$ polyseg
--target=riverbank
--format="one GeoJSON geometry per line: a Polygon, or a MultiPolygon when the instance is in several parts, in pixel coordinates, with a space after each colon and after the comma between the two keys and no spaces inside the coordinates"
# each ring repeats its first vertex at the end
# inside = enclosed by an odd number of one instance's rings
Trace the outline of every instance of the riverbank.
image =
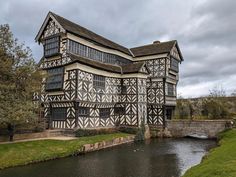
{"type": "Polygon", "coordinates": [[[19,167],[0,170],[0,176],[3,177],[179,177],[187,169],[199,163],[209,147],[215,147],[216,143],[214,140],[201,140],[186,138],[179,138],[175,139],[169,138],[156,138],[143,142],[130,143],[117,146],[113,148],[106,149],[99,151],[78,156],[58,159],[19,167]]]}
{"type": "Polygon", "coordinates": [[[0,144],[0,169],[17,166],[49,160],[54,159],[70,156],[76,155],[80,153],[83,153],[87,151],[97,150],[101,148],[105,148],[113,145],[112,142],[115,144],[121,144],[124,142],[117,142],[117,139],[124,139],[131,136],[130,134],[122,133],[114,133],[112,134],[100,135],[88,137],[82,137],[77,139],[69,140],[41,140],[35,141],[21,142],[5,144],[0,144]]]}
{"type": "Polygon", "coordinates": [[[201,164],[198,165],[193,167],[186,172],[183,177],[200,177],[198,176],[205,177],[235,177],[236,175],[236,129],[232,129],[222,133],[219,136],[220,141],[219,142],[219,146],[211,150],[207,156],[202,160],[201,164]]]}

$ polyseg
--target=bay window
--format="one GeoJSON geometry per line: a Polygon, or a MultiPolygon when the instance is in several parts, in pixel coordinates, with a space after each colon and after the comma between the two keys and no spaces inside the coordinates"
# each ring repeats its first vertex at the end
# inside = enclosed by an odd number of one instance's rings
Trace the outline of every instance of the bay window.
{"type": "Polygon", "coordinates": [[[60,68],[55,68],[47,70],[47,72],[48,76],[46,80],[46,84],[45,87],[46,91],[55,90],[61,90],[63,86],[63,83],[64,71],[63,67],[58,67],[60,68]]]}
{"type": "Polygon", "coordinates": [[[58,36],[54,37],[53,37],[46,39],[45,38],[44,51],[44,55],[45,57],[49,57],[59,53],[60,52],[59,48],[60,50],[60,37],[58,36]]]}

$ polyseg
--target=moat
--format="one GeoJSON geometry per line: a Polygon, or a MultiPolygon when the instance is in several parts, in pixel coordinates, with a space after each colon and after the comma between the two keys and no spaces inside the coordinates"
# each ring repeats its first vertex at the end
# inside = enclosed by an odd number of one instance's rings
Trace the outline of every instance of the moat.
{"type": "Polygon", "coordinates": [[[216,146],[216,142],[212,140],[200,140],[184,138],[179,139],[154,139],[150,141],[146,141],[145,143],[130,143],[111,148],[74,157],[70,157],[51,161],[34,164],[26,166],[11,168],[0,171],[0,176],[3,177],[45,177],[177,177],[182,175],[189,168],[199,163],[208,150],[216,146]]]}

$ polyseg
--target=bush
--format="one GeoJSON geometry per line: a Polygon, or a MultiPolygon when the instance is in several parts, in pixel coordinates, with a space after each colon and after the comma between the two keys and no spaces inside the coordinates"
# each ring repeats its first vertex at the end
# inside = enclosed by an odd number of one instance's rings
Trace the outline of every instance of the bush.
{"type": "MultiPolygon", "coordinates": [[[[30,124],[17,125],[15,130],[14,133],[17,134],[24,134],[28,133],[43,132],[45,130],[45,126],[44,122],[41,121],[41,122],[30,123],[30,124]]],[[[7,125],[5,124],[0,124],[0,136],[2,135],[7,136],[5,135],[9,135],[9,130],[8,132],[7,125]]]]}
{"type": "Polygon", "coordinates": [[[133,134],[137,134],[138,130],[138,128],[136,127],[119,127],[119,131],[124,133],[133,134]]]}
{"type": "Polygon", "coordinates": [[[125,126],[119,127],[119,131],[124,133],[133,134],[135,135],[135,141],[142,141],[146,138],[144,137],[145,131],[145,126],[143,122],[141,123],[141,127],[133,127],[125,126]]]}
{"type": "Polygon", "coordinates": [[[113,133],[118,132],[117,129],[111,128],[107,129],[109,128],[105,129],[79,129],[75,131],[75,136],[77,137],[92,136],[104,134],[109,134],[113,133]]]}
{"type": "Polygon", "coordinates": [[[175,111],[175,118],[178,119],[187,119],[191,117],[190,114],[191,111],[190,110],[191,107],[189,101],[187,100],[186,100],[181,99],[177,100],[177,103],[175,111]]]}
{"type": "Polygon", "coordinates": [[[228,108],[226,104],[222,99],[216,98],[207,98],[203,103],[202,108],[202,114],[203,116],[207,116],[210,119],[225,119],[230,117],[229,109],[228,108]]]}

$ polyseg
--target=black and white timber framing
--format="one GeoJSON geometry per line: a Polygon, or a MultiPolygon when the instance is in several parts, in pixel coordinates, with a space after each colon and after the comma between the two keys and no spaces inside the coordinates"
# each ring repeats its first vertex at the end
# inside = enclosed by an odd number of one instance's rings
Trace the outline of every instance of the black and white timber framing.
{"type": "Polygon", "coordinates": [[[165,119],[171,119],[176,103],[176,88],[179,77],[179,64],[184,60],[176,40],[164,42],[155,41],[153,44],[128,49],[88,30],[70,21],[51,12],[49,12],[40,29],[35,39],[36,41],[44,46],[44,55],[39,63],[40,67],[47,77],[43,78],[41,93],[34,93],[34,100],[42,105],[43,109],[43,116],[47,121],[50,128],[60,128],[64,129],[87,128],[115,127],[115,125],[132,126],[138,127],[143,122],[152,126],[165,126],[165,119]]]}

